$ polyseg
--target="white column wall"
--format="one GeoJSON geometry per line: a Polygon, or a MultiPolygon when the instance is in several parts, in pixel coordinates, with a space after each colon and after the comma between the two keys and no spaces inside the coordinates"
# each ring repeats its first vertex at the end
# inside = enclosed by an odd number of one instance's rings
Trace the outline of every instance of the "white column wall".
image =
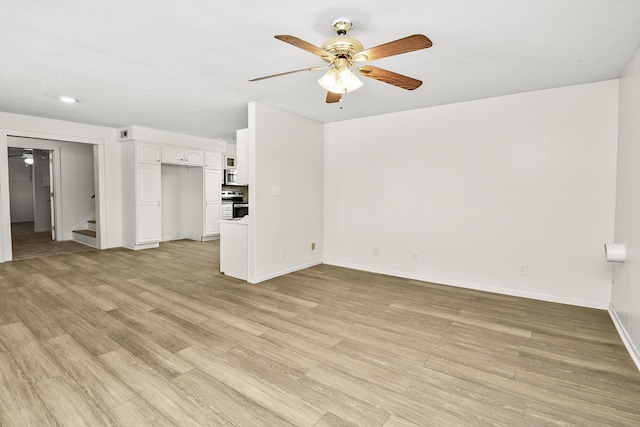
{"type": "Polygon", "coordinates": [[[253,102],[249,104],[249,186],[251,194],[249,200],[249,258],[248,281],[255,283],[322,262],[323,206],[323,124],[261,104],[253,102]],[[314,251],[311,247],[312,243],[316,244],[314,251]]]}
{"type": "Polygon", "coordinates": [[[640,252],[640,105],[640,51],[638,51],[627,66],[620,80],[618,163],[615,233],[615,242],[625,244],[628,252],[626,262],[613,264],[613,280],[610,312],[636,364],[640,370],[640,260],[638,256],[640,252]]]}

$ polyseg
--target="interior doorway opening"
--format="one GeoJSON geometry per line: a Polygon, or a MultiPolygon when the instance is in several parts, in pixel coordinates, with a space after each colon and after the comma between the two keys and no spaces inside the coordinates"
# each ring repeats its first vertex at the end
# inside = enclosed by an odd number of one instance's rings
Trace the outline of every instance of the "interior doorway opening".
{"type": "Polygon", "coordinates": [[[17,260],[66,253],[94,250],[97,245],[84,242],[79,243],[72,232],[77,228],[83,228],[88,221],[96,222],[96,189],[94,181],[94,164],[96,154],[93,145],[80,143],[17,137],[9,137],[8,152],[9,191],[12,259],[17,260]]]}

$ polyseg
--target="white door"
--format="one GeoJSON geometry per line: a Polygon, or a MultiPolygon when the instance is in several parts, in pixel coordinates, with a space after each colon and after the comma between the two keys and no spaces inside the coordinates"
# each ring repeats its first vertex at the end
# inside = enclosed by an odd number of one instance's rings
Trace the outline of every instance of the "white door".
{"type": "Polygon", "coordinates": [[[221,187],[221,170],[204,169],[204,226],[205,236],[210,236],[219,234],[219,223],[221,212],[221,199],[220,195],[221,187]]]}
{"type": "Polygon", "coordinates": [[[138,164],[136,167],[136,244],[150,243],[159,242],[161,235],[161,168],[160,164],[138,164]]]}

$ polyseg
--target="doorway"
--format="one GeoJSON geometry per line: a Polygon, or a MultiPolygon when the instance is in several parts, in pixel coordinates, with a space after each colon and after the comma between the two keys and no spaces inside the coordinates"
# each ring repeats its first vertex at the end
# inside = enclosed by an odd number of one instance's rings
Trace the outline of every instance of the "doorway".
{"type": "Polygon", "coordinates": [[[93,182],[94,153],[92,146],[85,144],[69,143],[13,137],[9,140],[14,143],[8,147],[8,164],[12,259],[17,260],[66,253],[94,250],[94,248],[77,242],[64,234],[64,229],[75,226],[79,214],[86,219],[95,217],[95,188],[93,182]],[[65,175],[72,179],[61,180],[61,165],[65,165],[65,175]],[[60,200],[65,193],[69,203],[63,205],[60,200]],[[61,161],[63,147],[68,160],[61,161]],[[67,191],[63,190],[62,182],[66,182],[67,191]]]}

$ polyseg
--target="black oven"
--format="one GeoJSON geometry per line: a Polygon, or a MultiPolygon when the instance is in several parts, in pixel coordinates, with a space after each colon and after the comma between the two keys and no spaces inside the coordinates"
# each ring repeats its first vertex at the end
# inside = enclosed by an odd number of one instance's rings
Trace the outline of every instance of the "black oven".
{"type": "Polygon", "coordinates": [[[234,202],[233,205],[233,217],[235,218],[247,216],[249,212],[248,211],[249,207],[248,203],[242,202],[234,202]]]}

